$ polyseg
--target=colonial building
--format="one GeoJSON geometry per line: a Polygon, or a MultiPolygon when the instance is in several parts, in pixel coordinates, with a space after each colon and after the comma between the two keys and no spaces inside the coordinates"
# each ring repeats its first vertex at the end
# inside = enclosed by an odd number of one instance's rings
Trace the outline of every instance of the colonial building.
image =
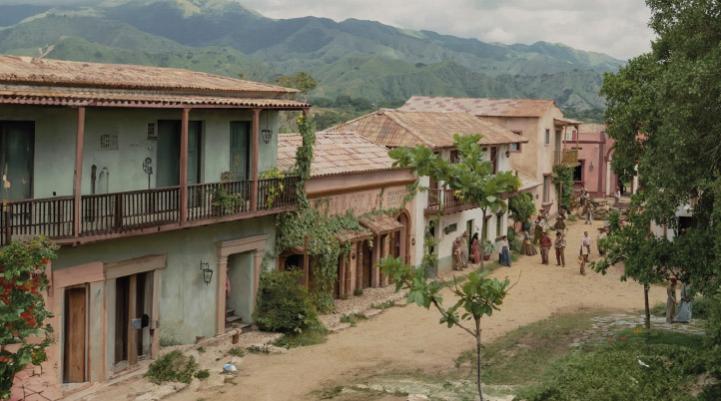
{"type": "Polygon", "coordinates": [[[140,361],[157,357],[161,344],[183,344],[226,332],[230,323],[250,324],[262,258],[275,244],[274,215],[295,208],[294,178],[262,179],[264,171],[275,167],[279,110],[306,110],[309,105],[292,99],[295,90],[185,70],[138,66],[85,63],[5,56],[0,57],[0,144],[4,184],[0,236],[2,243],[34,236],[47,236],[60,246],[57,259],[51,264],[48,302],[56,335],[46,373],[59,384],[103,381],[133,369],[140,361]]]}
{"type": "MultiPolygon", "coordinates": [[[[575,151],[578,156],[578,162],[574,171],[574,180],[577,191],[585,190],[595,197],[604,197],[613,196],[621,187],[611,165],[615,141],[607,135],[605,124],[595,124],[585,123],[579,125],[578,128],[566,133],[564,140],[564,149],[575,151]]],[[[632,188],[627,188],[629,193],[632,188]]]]}
{"type": "Polygon", "coordinates": [[[552,214],[557,212],[557,189],[552,181],[553,165],[561,163],[575,163],[574,153],[563,148],[564,134],[568,128],[578,126],[578,122],[564,118],[562,113],[553,100],[541,99],[502,99],[434,97],[413,96],[399,109],[405,111],[462,112],[471,114],[482,120],[501,126],[528,142],[511,146],[510,167],[518,172],[522,182],[522,190],[534,193],[537,209],[544,208],[552,214]]]}
{"type": "MultiPolygon", "coordinates": [[[[327,216],[340,215],[350,212],[357,216],[364,230],[337,233],[338,241],[350,245],[350,253],[339,260],[336,297],[347,298],[362,289],[387,285],[389,280],[379,271],[378,262],[387,256],[400,257],[408,263],[415,263],[414,248],[423,241],[413,235],[417,223],[413,212],[414,200],[407,200],[408,191],[407,186],[415,181],[414,175],[407,169],[394,168],[392,159],[387,155],[387,149],[351,132],[318,132],[316,136],[311,167],[311,178],[306,185],[306,192],[312,206],[327,216]]],[[[298,134],[281,134],[278,140],[278,166],[286,171],[293,167],[296,151],[303,141],[298,134]]],[[[302,267],[306,278],[311,279],[308,258],[303,259],[303,250],[299,249],[282,254],[279,261],[279,268],[302,267]]]]}
{"type": "MultiPolygon", "coordinates": [[[[527,143],[527,139],[491,122],[481,120],[468,113],[418,112],[383,109],[339,125],[328,130],[330,132],[353,132],[387,148],[426,146],[431,148],[447,160],[453,160],[459,157],[453,141],[454,134],[467,135],[478,134],[482,135],[480,142],[487,149],[486,156],[493,164],[495,171],[511,171],[510,158],[512,154],[511,148],[519,148],[527,143]]],[[[439,258],[439,269],[444,270],[450,269],[452,265],[452,249],[454,240],[466,232],[470,238],[475,232],[492,242],[498,237],[505,234],[507,223],[507,213],[490,216],[483,222],[482,212],[476,205],[464,202],[456,198],[451,190],[445,188],[443,183],[433,182],[427,177],[421,177],[421,186],[429,189],[418,194],[415,199],[413,211],[413,220],[424,224],[416,224],[411,235],[419,245],[415,246],[413,260],[417,265],[422,259],[424,250],[421,242],[427,229],[437,239],[436,252],[439,258]],[[433,222],[439,213],[441,217],[437,224],[433,222]]]]}

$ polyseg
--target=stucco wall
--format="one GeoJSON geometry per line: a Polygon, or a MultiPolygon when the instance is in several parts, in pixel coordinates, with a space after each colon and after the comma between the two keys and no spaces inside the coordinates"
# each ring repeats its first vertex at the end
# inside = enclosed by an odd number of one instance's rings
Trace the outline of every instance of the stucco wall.
{"type": "MultiPolygon", "coordinates": [[[[148,179],[142,167],[144,159],[149,156],[153,161],[153,171],[157,172],[157,141],[148,139],[148,124],[163,120],[181,120],[181,110],[150,110],[102,109],[88,108],[86,114],[86,132],[83,163],[83,175],[82,188],[83,194],[91,194],[91,165],[96,164],[99,173],[105,166],[109,172],[108,193],[148,188],[148,179]],[[105,134],[118,135],[118,150],[100,150],[100,137],[105,134]]],[[[77,110],[68,108],[55,108],[0,106],[0,120],[35,121],[34,198],[72,195],[77,110]]],[[[231,121],[252,121],[252,112],[248,110],[193,110],[190,114],[190,121],[203,121],[201,176],[202,182],[218,182],[222,172],[229,170],[229,138],[231,121]]],[[[270,143],[266,144],[260,139],[259,170],[263,172],[276,164],[277,135],[280,122],[276,110],[261,113],[260,124],[261,129],[270,128],[274,134],[270,143]]],[[[156,174],[151,175],[151,186],[155,186],[156,174]]]]}
{"type": "MultiPolygon", "coordinates": [[[[97,261],[104,263],[117,262],[149,255],[167,255],[167,265],[161,274],[161,290],[159,304],[160,341],[165,344],[194,342],[197,336],[213,336],[215,332],[215,321],[218,260],[218,242],[266,234],[269,240],[266,251],[273,251],[275,244],[275,229],[273,216],[245,221],[225,223],[179,231],[175,231],[159,234],[107,241],[75,247],[62,248],[59,252],[58,258],[53,264],[53,269],[61,269],[97,261]],[[214,273],[211,284],[205,284],[200,269],[200,261],[208,262],[214,273]]],[[[114,319],[109,318],[108,335],[109,344],[113,343],[114,319]]]]}

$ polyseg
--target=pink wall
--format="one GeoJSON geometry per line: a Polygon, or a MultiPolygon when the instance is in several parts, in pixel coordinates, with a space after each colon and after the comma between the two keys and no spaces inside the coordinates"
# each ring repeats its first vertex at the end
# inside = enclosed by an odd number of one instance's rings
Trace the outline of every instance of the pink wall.
{"type": "Polygon", "coordinates": [[[610,166],[612,158],[614,141],[605,134],[605,125],[597,124],[582,124],[578,131],[567,137],[564,143],[564,149],[578,149],[578,158],[583,167],[582,180],[576,183],[577,188],[583,188],[594,196],[612,196],[617,188],[617,179],[610,166]]]}

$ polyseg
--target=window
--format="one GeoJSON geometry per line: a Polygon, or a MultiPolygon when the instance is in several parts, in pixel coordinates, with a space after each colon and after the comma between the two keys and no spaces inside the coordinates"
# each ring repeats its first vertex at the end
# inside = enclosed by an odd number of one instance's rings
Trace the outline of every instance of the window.
{"type": "Polygon", "coordinates": [[[585,160],[579,160],[579,164],[575,166],[573,174],[573,180],[576,182],[582,182],[583,180],[583,172],[585,164],[585,160]]]}
{"type": "Polygon", "coordinates": [[[456,162],[457,164],[460,160],[460,158],[458,150],[452,150],[450,153],[450,162],[455,164],[456,162]]]}
{"type": "Polygon", "coordinates": [[[546,129],[545,132],[545,142],[544,140],[545,145],[549,145],[550,143],[550,129],[546,129]]]}
{"type": "MultiPolygon", "coordinates": [[[[521,150],[521,143],[512,143],[510,146],[510,151],[513,152],[520,152],[521,150]]],[[[521,137],[523,137],[523,135],[522,131],[511,131],[515,134],[521,137]]]]}

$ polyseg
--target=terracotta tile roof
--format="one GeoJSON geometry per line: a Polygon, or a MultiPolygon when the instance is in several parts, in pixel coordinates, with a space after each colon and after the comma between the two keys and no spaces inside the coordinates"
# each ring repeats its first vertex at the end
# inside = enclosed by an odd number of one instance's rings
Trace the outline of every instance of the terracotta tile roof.
{"type": "Polygon", "coordinates": [[[452,147],[454,134],[468,135],[475,134],[482,134],[481,144],[492,145],[527,142],[527,139],[517,135],[507,129],[487,121],[483,121],[468,113],[414,112],[386,109],[382,109],[376,112],[369,114],[331,128],[326,131],[337,132],[348,131],[356,133],[375,143],[390,147],[399,147],[423,145],[438,148],[452,147]]]}
{"type": "MultiPolygon", "coordinates": [[[[389,157],[387,148],[377,145],[358,135],[348,132],[317,132],[314,149],[314,155],[311,167],[311,174],[315,176],[386,169],[392,168],[393,160],[389,157]]],[[[289,170],[293,168],[295,162],[296,150],[303,143],[300,134],[279,134],[278,139],[278,167],[282,170],[289,170]]]]}
{"type": "Polygon", "coordinates": [[[566,126],[576,126],[581,124],[581,122],[579,121],[567,118],[554,118],[554,123],[555,125],[566,126]]]}
{"type": "Polygon", "coordinates": [[[120,107],[175,108],[185,107],[244,108],[258,107],[263,108],[288,109],[302,109],[310,107],[307,103],[293,100],[278,98],[264,98],[229,96],[211,96],[185,95],[181,94],[123,90],[51,87],[45,87],[22,85],[8,85],[0,83],[0,104],[38,105],[45,106],[59,106],[120,107]]]}
{"type": "Polygon", "coordinates": [[[412,96],[399,110],[410,111],[455,112],[464,112],[472,114],[476,116],[497,117],[542,117],[551,107],[555,106],[554,101],[549,99],[506,99],[472,98],[438,97],[412,96]]]}
{"type": "Polygon", "coordinates": [[[363,226],[371,230],[374,234],[378,235],[383,234],[402,229],[404,226],[391,216],[384,214],[378,214],[380,215],[365,216],[361,217],[359,221],[363,226]]]}
{"type": "Polygon", "coordinates": [[[579,132],[581,135],[588,134],[598,134],[606,131],[606,125],[604,124],[592,123],[582,123],[579,127],[579,132]]]}
{"type": "Polygon", "coordinates": [[[222,76],[182,69],[132,65],[79,62],[11,56],[0,56],[0,82],[18,84],[124,89],[167,90],[206,94],[215,92],[226,93],[260,92],[265,93],[294,93],[298,90],[268,84],[248,81],[222,76]]]}

